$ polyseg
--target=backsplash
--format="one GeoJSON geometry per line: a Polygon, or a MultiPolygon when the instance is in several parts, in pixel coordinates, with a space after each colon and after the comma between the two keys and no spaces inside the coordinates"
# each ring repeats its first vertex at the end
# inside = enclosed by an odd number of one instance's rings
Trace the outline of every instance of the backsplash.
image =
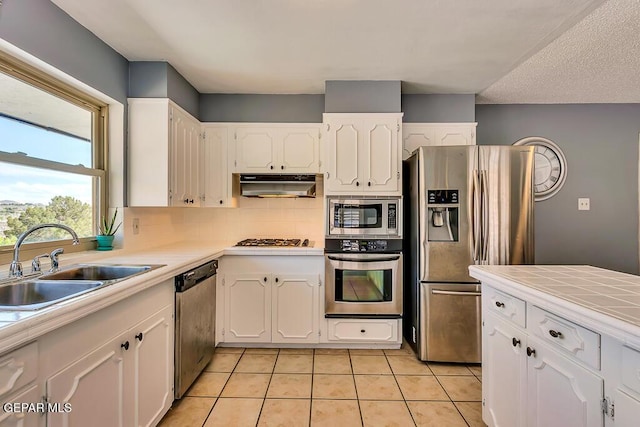
{"type": "Polygon", "coordinates": [[[247,238],[307,238],[314,242],[316,246],[322,246],[324,241],[324,199],[322,182],[317,185],[317,196],[313,198],[252,198],[238,197],[237,208],[126,208],[123,221],[125,250],[135,250],[171,244],[180,241],[209,241],[213,243],[231,244],[247,238]],[[139,218],[139,234],[133,235],[133,218],[139,218]]]}

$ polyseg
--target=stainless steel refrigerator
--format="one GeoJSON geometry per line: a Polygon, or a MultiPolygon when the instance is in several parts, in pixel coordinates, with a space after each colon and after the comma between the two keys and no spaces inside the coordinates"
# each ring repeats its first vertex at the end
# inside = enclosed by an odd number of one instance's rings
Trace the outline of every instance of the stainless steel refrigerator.
{"type": "Polygon", "coordinates": [[[419,147],[405,163],[404,197],[405,203],[405,285],[403,326],[405,338],[415,349],[419,359],[427,361],[458,362],[481,362],[481,322],[480,283],[469,275],[468,266],[475,264],[532,264],[534,260],[533,219],[533,148],[521,146],[454,146],[428,147],[419,147]]]}

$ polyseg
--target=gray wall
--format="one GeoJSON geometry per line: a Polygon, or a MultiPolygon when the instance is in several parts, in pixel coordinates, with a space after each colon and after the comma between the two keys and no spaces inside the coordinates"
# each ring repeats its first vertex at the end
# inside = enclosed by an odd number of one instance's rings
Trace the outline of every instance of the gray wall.
{"type": "Polygon", "coordinates": [[[578,105],[476,105],[477,131],[478,144],[510,144],[524,137],[539,136],[550,139],[560,146],[566,156],[568,175],[564,186],[557,195],[547,200],[535,203],[535,239],[537,264],[586,264],[638,274],[638,150],[640,127],[640,104],[582,104],[578,105]],[[577,200],[580,196],[591,198],[591,211],[577,211],[577,200]]]}
{"type": "Polygon", "coordinates": [[[402,113],[404,111],[403,122],[408,123],[423,123],[427,122],[436,123],[467,122],[475,122],[475,95],[471,94],[406,94],[402,96],[402,113]]]}
{"type": "Polygon", "coordinates": [[[265,95],[243,94],[201,94],[200,99],[200,121],[205,122],[267,122],[276,123],[280,122],[299,123],[321,123],[324,110],[324,95],[265,95]]]}
{"type": "Polygon", "coordinates": [[[128,61],[89,31],[48,0],[5,0],[0,11],[0,38],[5,40],[126,105],[128,72],[128,61]]]}
{"type": "Polygon", "coordinates": [[[199,117],[199,94],[193,86],[167,62],[161,61],[141,61],[137,62],[131,62],[129,68],[129,87],[128,91],[130,97],[145,98],[169,98],[175,102],[191,114],[197,118],[199,117]]]}
{"type": "Polygon", "coordinates": [[[401,112],[401,81],[339,81],[325,81],[325,112],[330,113],[388,113],[401,112]]]}

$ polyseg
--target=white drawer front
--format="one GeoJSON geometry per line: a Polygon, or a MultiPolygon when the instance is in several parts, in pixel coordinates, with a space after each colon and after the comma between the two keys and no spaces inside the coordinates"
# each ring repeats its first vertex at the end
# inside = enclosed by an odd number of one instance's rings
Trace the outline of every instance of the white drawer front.
{"type": "Polygon", "coordinates": [[[332,341],[359,341],[382,342],[394,342],[398,341],[398,321],[394,319],[366,320],[340,319],[328,319],[328,339],[332,341]]]}
{"type": "Polygon", "coordinates": [[[526,326],[526,306],[525,301],[494,289],[486,286],[482,286],[482,298],[486,300],[487,307],[490,311],[498,314],[502,317],[510,321],[523,328],[526,326]]]}
{"type": "Polygon", "coordinates": [[[622,383],[627,387],[640,395],[640,351],[624,346],[622,348],[622,383]]]}
{"type": "Polygon", "coordinates": [[[13,351],[0,357],[0,396],[3,397],[12,392],[35,380],[38,372],[38,352],[37,341],[13,351]]]}
{"type": "Polygon", "coordinates": [[[529,329],[535,335],[550,343],[556,347],[561,348],[570,353],[575,357],[590,366],[596,369],[600,370],[600,336],[599,334],[563,318],[555,315],[535,306],[530,306],[529,317],[529,329]]]}

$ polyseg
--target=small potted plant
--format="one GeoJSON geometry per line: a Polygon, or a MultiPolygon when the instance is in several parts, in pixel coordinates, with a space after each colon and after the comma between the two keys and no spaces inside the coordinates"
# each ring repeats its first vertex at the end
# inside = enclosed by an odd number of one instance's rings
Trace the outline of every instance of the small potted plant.
{"type": "Polygon", "coordinates": [[[114,235],[121,225],[121,222],[116,225],[116,221],[118,210],[116,207],[113,216],[109,220],[105,217],[103,217],[99,227],[99,233],[96,237],[97,241],[97,250],[102,251],[107,251],[113,249],[113,243],[114,235]]]}

